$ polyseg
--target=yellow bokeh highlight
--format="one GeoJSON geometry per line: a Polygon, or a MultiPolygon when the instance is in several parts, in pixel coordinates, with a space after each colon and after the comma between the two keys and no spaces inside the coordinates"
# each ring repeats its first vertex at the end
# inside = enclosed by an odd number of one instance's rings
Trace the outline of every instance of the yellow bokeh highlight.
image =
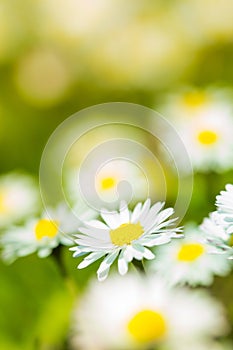
{"type": "Polygon", "coordinates": [[[207,102],[207,96],[205,92],[201,91],[192,91],[194,92],[189,92],[185,93],[183,97],[183,101],[185,105],[192,108],[199,107],[203,105],[207,102]]]}
{"type": "Polygon", "coordinates": [[[8,204],[7,206],[6,195],[4,193],[0,193],[0,214],[4,214],[8,212],[9,208],[8,204]]]}

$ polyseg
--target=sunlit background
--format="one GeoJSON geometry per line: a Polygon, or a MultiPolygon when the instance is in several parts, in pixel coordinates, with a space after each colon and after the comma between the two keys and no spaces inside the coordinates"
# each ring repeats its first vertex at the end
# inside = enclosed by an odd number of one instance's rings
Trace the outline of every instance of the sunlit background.
{"type": "MultiPolygon", "coordinates": [[[[0,169],[1,175],[13,172],[27,173],[34,176],[37,188],[40,159],[47,140],[58,125],[69,116],[86,107],[107,102],[131,102],[154,109],[172,123],[182,139],[190,155],[194,171],[194,184],[192,201],[182,224],[193,220],[198,224],[214,209],[215,197],[228,183],[233,183],[233,3],[229,0],[81,0],[0,0],[0,144],[1,154],[0,169]]],[[[102,348],[74,347],[69,340],[71,316],[76,297],[81,296],[91,278],[95,278],[96,264],[83,270],[76,270],[77,262],[67,248],[62,247],[60,258],[70,279],[64,278],[53,255],[41,260],[34,254],[19,259],[10,266],[0,263],[1,284],[0,289],[0,348],[6,350],[62,350],[67,349],[98,350],[102,348]]],[[[105,140],[105,135],[116,137],[130,135],[152,150],[156,145],[149,135],[143,132],[106,128],[85,136],[69,155],[69,177],[73,176],[72,169],[79,166],[85,155],[95,144],[105,140]]],[[[216,277],[213,284],[206,290],[225,306],[228,323],[233,327],[233,274],[226,277],[216,277]]],[[[101,171],[96,179],[100,193],[105,199],[111,197],[111,190],[115,185],[111,172],[115,174],[114,165],[101,171]]],[[[20,225],[25,218],[23,206],[21,216],[16,217],[21,204],[13,214],[12,223],[4,214],[4,185],[0,179],[0,228],[4,229],[19,219],[20,225]]],[[[153,201],[160,200],[163,185],[160,177],[156,180],[156,174],[159,168],[147,158],[144,162],[145,169],[154,179],[152,194],[153,201]]],[[[167,202],[172,206],[178,189],[170,168],[165,175],[168,185],[167,202]]],[[[122,170],[118,177],[141,183],[141,175],[120,163],[115,167],[122,170]]],[[[26,198],[25,213],[32,215],[41,211],[36,194],[33,198],[26,198]]],[[[231,329],[215,350],[232,349],[233,334],[231,329]]],[[[147,194],[143,184],[134,188],[135,200],[145,201],[147,194]]],[[[10,187],[19,181],[16,177],[9,180],[10,187]]],[[[33,183],[21,185],[30,192],[33,183]]],[[[73,195],[72,186],[68,191],[73,195]]],[[[209,347],[199,348],[205,350],[209,347]]]]}

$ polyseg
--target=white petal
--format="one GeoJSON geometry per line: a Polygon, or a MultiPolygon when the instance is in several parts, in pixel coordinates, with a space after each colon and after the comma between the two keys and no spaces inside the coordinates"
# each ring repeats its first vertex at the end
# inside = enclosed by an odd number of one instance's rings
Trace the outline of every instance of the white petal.
{"type": "MultiPolygon", "coordinates": [[[[90,228],[86,227],[81,227],[80,229],[79,227],[79,232],[96,239],[105,240],[103,241],[108,241],[110,240],[109,235],[109,228],[105,230],[105,229],[90,228]]],[[[80,236],[79,233],[74,235],[75,237],[79,237],[80,236]]]]}
{"type": "Polygon", "coordinates": [[[113,248],[113,244],[109,242],[105,242],[101,240],[95,239],[94,238],[83,235],[79,235],[81,236],[77,239],[75,239],[75,242],[79,245],[83,246],[96,247],[102,247],[104,249],[109,249],[113,248]]]}
{"type": "Polygon", "coordinates": [[[101,282],[105,280],[108,276],[108,275],[110,268],[111,267],[107,268],[107,269],[100,272],[97,271],[98,280],[101,282]]]}
{"type": "Polygon", "coordinates": [[[149,211],[148,215],[143,219],[145,220],[141,220],[141,224],[144,226],[145,230],[147,230],[154,225],[155,220],[157,219],[157,215],[160,210],[162,209],[165,203],[159,202],[154,205],[153,205],[149,211]]]}
{"type": "Polygon", "coordinates": [[[138,216],[140,215],[142,206],[142,203],[138,203],[134,209],[132,214],[131,221],[133,223],[137,222],[138,216]]]}
{"type": "Polygon", "coordinates": [[[94,252],[90,254],[78,265],[77,269],[82,269],[90,265],[105,255],[105,252],[94,252]]]}
{"type": "Polygon", "coordinates": [[[133,255],[132,250],[130,245],[128,245],[125,249],[124,253],[124,257],[127,262],[131,262],[133,259],[133,255]]]}
{"type": "Polygon", "coordinates": [[[40,249],[37,254],[39,254],[37,255],[41,258],[45,258],[49,256],[51,254],[52,250],[47,248],[42,248],[44,249],[40,249]]]}
{"type": "Polygon", "coordinates": [[[124,252],[126,251],[122,250],[118,260],[118,270],[120,275],[125,275],[128,271],[128,264],[124,257],[124,252]]]}
{"type": "Polygon", "coordinates": [[[167,243],[168,243],[172,240],[171,239],[169,235],[152,235],[150,236],[145,238],[141,240],[140,239],[140,243],[147,247],[152,247],[157,245],[161,245],[167,243]],[[159,237],[156,237],[157,236],[159,237]]]}
{"type": "Polygon", "coordinates": [[[104,230],[108,229],[108,226],[102,222],[98,220],[92,220],[84,222],[85,225],[90,227],[102,229],[106,229],[104,230]]]}
{"type": "Polygon", "coordinates": [[[97,275],[99,280],[102,280],[106,278],[108,274],[110,267],[115,260],[119,253],[119,251],[118,249],[107,255],[100,265],[98,270],[97,271],[97,275]]]}
{"type": "Polygon", "coordinates": [[[142,260],[143,258],[143,252],[141,250],[141,246],[140,249],[137,245],[133,244],[131,246],[132,253],[134,258],[138,260],[142,260]]]}
{"type": "Polygon", "coordinates": [[[158,220],[156,220],[158,224],[164,221],[174,213],[174,209],[172,208],[169,208],[165,209],[161,212],[158,214],[157,219],[158,220]]]}
{"type": "Polygon", "coordinates": [[[145,248],[143,249],[145,249],[143,254],[144,258],[149,259],[147,260],[152,260],[156,257],[155,256],[149,249],[145,248]]]}
{"type": "Polygon", "coordinates": [[[112,212],[101,210],[101,215],[104,220],[111,229],[113,229],[117,228],[120,224],[120,217],[118,213],[116,212],[112,212]]]}
{"type": "Polygon", "coordinates": [[[147,199],[143,206],[140,214],[137,219],[138,219],[139,222],[142,222],[148,214],[148,212],[150,208],[151,200],[149,199],[147,199]]]}

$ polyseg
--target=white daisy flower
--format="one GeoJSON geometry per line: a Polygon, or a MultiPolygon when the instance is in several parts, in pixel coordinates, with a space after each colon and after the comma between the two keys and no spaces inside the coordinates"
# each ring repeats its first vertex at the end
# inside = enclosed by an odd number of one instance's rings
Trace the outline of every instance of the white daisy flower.
{"type": "Polygon", "coordinates": [[[49,209],[41,215],[41,217],[37,219],[31,219],[23,226],[14,226],[4,232],[0,239],[0,243],[2,248],[2,257],[5,262],[11,263],[19,257],[25,256],[30,254],[36,252],[41,259],[51,254],[52,250],[60,244],[71,246],[73,242],[71,234],[75,232],[80,222],[64,204],[60,204],[56,209],[49,209]]]}
{"type": "Polygon", "coordinates": [[[75,240],[77,246],[69,249],[74,251],[73,257],[78,257],[90,253],[78,266],[79,269],[84,268],[103,257],[104,258],[97,272],[98,278],[101,281],[107,278],[110,267],[118,257],[118,270],[121,275],[127,274],[128,268],[128,263],[135,259],[139,260],[146,259],[154,259],[154,254],[148,248],[158,245],[170,242],[171,238],[180,237],[180,228],[173,228],[171,227],[177,219],[168,219],[174,212],[174,208],[169,208],[162,210],[164,203],[159,202],[150,207],[152,202],[148,198],[144,204],[138,203],[132,212],[130,212],[125,202],[121,202],[119,213],[114,211],[101,210],[101,216],[105,223],[95,220],[85,223],[85,226],[80,228],[75,240]]]}
{"type": "Polygon", "coordinates": [[[171,116],[171,121],[174,125],[183,141],[189,153],[195,169],[199,171],[204,172],[211,170],[220,172],[233,168],[233,140],[231,135],[231,131],[233,127],[233,111],[231,101],[222,91],[207,90],[205,91],[195,91],[187,92],[178,96],[174,96],[165,108],[163,112],[165,116],[171,116]]]}
{"type": "Polygon", "coordinates": [[[4,227],[8,225],[24,219],[31,214],[37,212],[39,207],[39,192],[37,188],[34,180],[31,176],[27,175],[20,174],[14,173],[3,175],[0,178],[0,227],[4,227]]]}
{"type": "MultiPolygon", "coordinates": [[[[105,164],[100,165],[102,160],[97,157],[93,162],[84,168],[69,170],[66,175],[66,184],[68,196],[74,204],[76,199],[80,200],[80,197],[84,197],[87,202],[91,203],[93,207],[98,208],[103,206],[103,201],[109,209],[116,209],[119,205],[120,199],[131,200],[134,202],[147,198],[149,193],[148,188],[149,186],[147,177],[145,174],[145,169],[141,169],[138,165],[133,162],[131,162],[127,159],[115,159],[110,161],[105,164]]],[[[150,192],[154,193],[154,189],[150,187],[150,192]]],[[[137,161],[143,163],[143,161],[137,161]]]]}
{"type": "Polygon", "coordinates": [[[216,201],[217,211],[210,214],[209,218],[205,218],[200,228],[204,231],[206,241],[210,243],[212,247],[212,251],[215,253],[224,254],[230,259],[233,259],[233,185],[227,183],[225,191],[221,191],[220,194],[216,197],[216,201]]]}
{"type": "Polygon", "coordinates": [[[97,193],[103,200],[107,202],[111,202],[117,199],[118,195],[118,187],[121,182],[124,181],[131,184],[132,188],[132,192],[135,198],[133,199],[139,199],[146,198],[148,194],[148,185],[146,180],[145,175],[142,170],[128,160],[118,159],[108,163],[100,169],[95,178],[95,186],[97,193]]]}
{"type": "MultiPolygon", "coordinates": [[[[229,226],[232,220],[233,223],[233,186],[232,184],[228,184],[226,185],[226,189],[225,191],[221,191],[220,193],[221,194],[216,197],[216,205],[218,209],[218,212],[224,216],[225,217],[226,225],[228,222],[229,226]]],[[[233,227],[232,230],[233,232],[233,227]]]]}
{"type": "Polygon", "coordinates": [[[210,213],[209,218],[205,218],[202,223],[200,227],[203,231],[206,242],[211,246],[211,252],[213,253],[226,255],[229,259],[233,259],[233,235],[227,231],[227,227],[224,220],[224,216],[223,216],[217,212],[212,212],[214,213],[210,213]]]}
{"type": "Polygon", "coordinates": [[[200,285],[210,285],[213,281],[214,275],[224,276],[230,272],[231,267],[230,262],[221,255],[217,256],[209,253],[211,251],[211,247],[204,241],[203,234],[197,225],[192,224],[188,224],[184,230],[185,239],[173,241],[168,245],[156,248],[156,258],[150,265],[150,269],[165,279],[167,283],[172,285],[181,284],[181,285],[186,283],[193,286],[200,285]]]}
{"type": "Polygon", "coordinates": [[[71,349],[96,350],[121,350],[160,348],[171,350],[178,349],[181,343],[184,349],[188,349],[191,343],[194,349],[199,349],[198,344],[209,341],[214,337],[223,335],[227,330],[227,326],[221,306],[204,292],[173,288],[169,289],[161,279],[142,276],[128,275],[123,278],[118,277],[110,278],[102,284],[95,282],[91,285],[82,299],[78,301],[78,304],[73,313],[71,343],[71,349]]]}

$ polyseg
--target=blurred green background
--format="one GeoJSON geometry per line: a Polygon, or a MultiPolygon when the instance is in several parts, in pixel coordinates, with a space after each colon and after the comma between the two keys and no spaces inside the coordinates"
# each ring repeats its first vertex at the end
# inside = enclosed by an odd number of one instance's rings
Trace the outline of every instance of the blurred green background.
{"type": "MultiPolygon", "coordinates": [[[[37,176],[42,152],[47,140],[55,128],[65,119],[82,108],[101,103],[116,101],[137,103],[160,111],[159,106],[165,94],[187,86],[204,87],[213,85],[220,87],[232,87],[233,75],[233,2],[229,0],[129,0],[86,0],[0,0],[0,147],[1,151],[0,172],[4,173],[17,169],[22,169],[37,176]]],[[[66,333],[74,295],[83,288],[97,266],[77,273],[76,268],[78,261],[72,259],[69,252],[64,248],[63,258],[73,281],[64,282],[53,258],[42,260],[32,256],[20,259],[10,267],[0,264],[1,283],[0,290],[0,348],[5,350],[50,349],[66,349],[66,333]]],[[[214,174],[196,175],[192,202],[187,217],[201,222],[202,218],[214,209],[214,197],[228,182],[232,182],[232,171],[220,175],[214,174]]],[[[224,302],[227,307],[230,320],[233,325],[232,277],[216,280],[211,291],[224,302]]]]}

